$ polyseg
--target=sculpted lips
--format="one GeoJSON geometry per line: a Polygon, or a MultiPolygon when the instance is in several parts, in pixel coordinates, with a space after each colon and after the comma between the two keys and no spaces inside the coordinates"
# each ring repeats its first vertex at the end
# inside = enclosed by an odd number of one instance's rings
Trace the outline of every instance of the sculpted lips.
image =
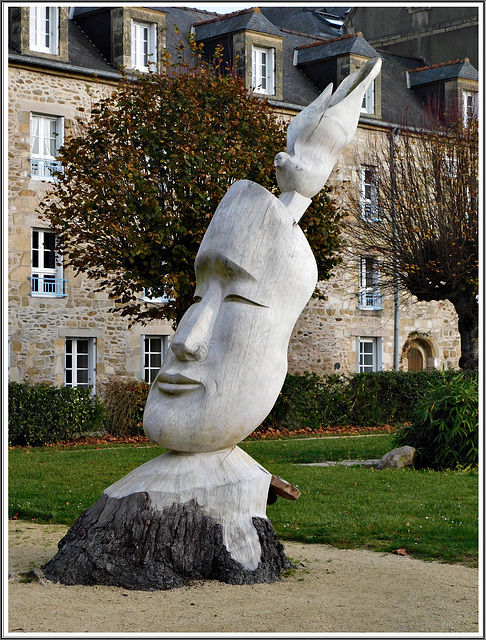
{"type": "Polygon", "coordinates": [[[192,391],[202,387],[202,384],[198,381],[189,378],[178,373],[173,373],[173,374],[165,372],[158,375],[157,384],[158,388],[164,393],[173,395],[180,394],[192,391]]]}

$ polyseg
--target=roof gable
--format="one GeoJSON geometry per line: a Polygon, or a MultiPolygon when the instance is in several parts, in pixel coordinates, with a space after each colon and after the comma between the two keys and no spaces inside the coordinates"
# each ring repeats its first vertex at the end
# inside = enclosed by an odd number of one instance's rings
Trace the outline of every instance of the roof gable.
{"type": "Polygon", "coordinates": [[[346,54],[353,54],[371,58],[380,56],[377,52],[363,37],[361,33],[357,33],[333,39],[302,46],[297,48],[297,64],[303,64],[331,58],[346,54]]]}
{"type": "Polygon", "coordinates": [[[258,8],[252,8],[225,15],[222,15],[216,18],[199,22],[194,25],[197,41],[206,40],[226,34],[244,30],[248,30],[280,37],[284,37],[277,27],[276,27],[262,14],[258,8]]]}
{"type": "Polygon", "coordinates": [[[456,78],[478,81],[478,71],[472,66],[467,58],[463,60],[458,60],[415,69],[408,71],[410,87],[412,87],[444,81],[456,78]]]}

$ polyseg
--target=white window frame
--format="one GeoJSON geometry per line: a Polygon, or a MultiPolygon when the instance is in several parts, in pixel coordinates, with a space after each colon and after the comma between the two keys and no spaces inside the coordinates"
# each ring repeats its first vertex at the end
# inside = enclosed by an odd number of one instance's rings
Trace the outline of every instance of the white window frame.
{"type": "Polygon", "coordinates": [[[364,94],[361,109],[361,113],[371,114],[375,114],[375,82],[374,79],[364,94]]]}
{"type": "Polygon", "coordinates": [[[31,234],[31,275],[30,279],[31,285],[31,295],[35,297],[66,297],[66,285],[67,281],[63,277],[63,271],[62,260],[56,248],[56,237],[54,232],[47,229],[37,228],[33,228],[31,234]],[[54,267],[45,263],[52,262],[51,258],[53,253],[54,263],[54,267]],[[54,238],[54,249],[48,247],[54,238]],[[49,242],[46,241],[49,236],[49,242]]]}
{"type": "Polygon", "coordinates": [[[356,362],[356,369],[357,373],[368,373],[380,371],[383,369],[382,357],[383,355],[383,338],[379,337],[356,337],[356,353],[357,357],[356,362]]]}
{"type": "Polygon", "coordinates": [[[275,49],[271,48],[255,46],[253,44],[252,49],[252,88],[254,93],[266,95],[275,95],[275,49]]]}
{"type": "Polygon", "coordinates": [[[149,62],[153,63],[157,63],[157,25],[154,23],[150,23],[134,20],[131,21],[131,54],[132,68],[144,72],[149,72],[149,62]]]}
{"type": "Polygon", "coordinates": [[[380,218],[379,213],[378,192],[377,177],[377,171],[376,167],[369,165],[364,165],[360,167],[360,201],[361,215],[362,219],[370,221],[379,221],[380,218]],[[372,172],[373,175],[370,181],[368,173],[372,172]]]}
{"type": "Polygon", "coordinates": [[[170,302],[170,298],[165,295],[159,296],[155,296],[151,294],[151,289],[144,288],[142,295],[141,300],[148,303],[159,304],[170,302]]]}
{"type": "Polygon", "coordinates": [[[30,113],[30,154],[31,176],[32,179],[51,181],[55,180],[53,173],[61,170],[61,164],[57,159],[59,148],[63,145],[64,139],[64,118],[59,116],[54,116],[37,113],[30,113]],[[51,130],[54,123],[54,132],[51,130]]]}
{"type": "MultiPolygon", "coordinates": [[[[148,334],[141,336],[141,345],[142,361],[141,374],[142,380],[150,384],[152,383],[161,367],[164,359],[169,347],[169,335],[156,335],[148,334]],[[161,351],[153,350],[153,340],[161,340],[161,351]],[[160,364],[158,365],[153,363],[151,356],[155,356],[160,355],[160,364]]],[[[157,362],[157,358],[155,357],[155,361],[157,362]]]]}
{"type": "Polygon", "coordinates": [[[30,7],[30,50],[54,55],[58,55],[59,51],[59,7],[45,6],[39,4],[30,7]]]}
{"type": "Polygon", "coordinates": [[[478,95],[476,92],[466,91],[462,91],[462,104],[463,122],[466,127],[472,114],[477,116],[477,99],[478,95]]]}
{"type": "Polygon", "coordinates": [[[359,294],[358,309],[381,310],[383,308],[382,296],[380,290],[380,263],[378,257],[367,255],[361,255],[359,258],[359,294]]]}
{"type": "Polygon", "coordinates": [[[93,395],[96,390],[96,338],[84,337],[66,337],[65,348],[65,362],[64,364],[65,378],[65,387],[92,388],[93,395]],[[87,372],[86,377],[83,372],[87,372]]]}

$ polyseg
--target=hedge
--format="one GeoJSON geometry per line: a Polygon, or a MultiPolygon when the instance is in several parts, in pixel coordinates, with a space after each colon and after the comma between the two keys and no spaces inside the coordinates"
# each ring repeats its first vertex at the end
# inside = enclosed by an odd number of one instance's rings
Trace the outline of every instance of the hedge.
{"type": "Polygon", "coordinates": [[[435,370],[430,372],[424,371],[411,372],[399,371],[387,371],[372,373],[346,374],[328,374],[320,377],[312,373],[301,375],[287,375],[283,388],[270,414],[257,430],[263,431],[270,427],[297,430],[305,428],[317,429],[332,426],[377,426],[385,424],[396,425],[413,421],[414,409],[422,397],[427,386],[434,380],[440,381],[461,377],[472,377],[474,372],[451,370],[443,372],[435,370]]]}
{"type": "MultiPolygon", "coordinates": [[[[378,426],[387,424],[395,426],[413,421],[416,407],[420,406],[427,388],[433,385],[439,388],[455,381],[477,379],[477,372],[450,370],[448,371],[416,372],[390,371],[373,373],[316,375],[312,373],[301,375],[288,375],[273,409],[256,431],[261,432],[270,428],[277,429],[298,430],[306,428],[317,429],[338,426],[378,426]]],[[[57,389],[50,385],[40,384],[31,386],[25,383],[9,383],[9,443],[34,446],[69,438],[79,434],[102,429],[114,436],[143,435],[143,412],[149,388],[147,383],[131,380],[114,379],[100,387],[100,398],[93,397],[88,390],[67,388],[57,389]]]]}
{"type": "Polygon", "coordinates": [[[93,395],[90,389],[65,387],[57,388],[50,384],[44,383],[32,384],[9,381],[8,390],[8,404],[9,416],[8,425],[9,445],[38,446],[72,438],[84,434],[103,429],[103,421],[104,409],[99,399],[93,395]]]}

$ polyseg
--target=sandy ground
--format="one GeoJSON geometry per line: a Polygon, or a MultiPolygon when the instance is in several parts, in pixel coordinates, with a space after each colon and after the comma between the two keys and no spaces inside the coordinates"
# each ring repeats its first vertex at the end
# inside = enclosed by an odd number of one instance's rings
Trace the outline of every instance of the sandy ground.
{"type": "Polygon", "coordinates": [[[8,631],[14,636],[26,633],[85,633],[124,634],[128,633],[159,634],[229,634],[234,633],[323,634],[360,633],[388,634],[401,633],[478,633],[478,570],[461,566],[422,562],[409,557],[358,550],[339,550],[329,546],[288,543],[284,547],[289,558],[304,565],[278,583],[249,586],[233,586],[211,581],[199,581],[178,590],[154,592],[135,592],[120,588],[100,586],[65,586],[53,583],[23,582],[22,573],[36,568],[41,575],[40,567],[56,553],[58,540],[66,533],[67,527],[9,521],[9,550],[8,631]]]}

